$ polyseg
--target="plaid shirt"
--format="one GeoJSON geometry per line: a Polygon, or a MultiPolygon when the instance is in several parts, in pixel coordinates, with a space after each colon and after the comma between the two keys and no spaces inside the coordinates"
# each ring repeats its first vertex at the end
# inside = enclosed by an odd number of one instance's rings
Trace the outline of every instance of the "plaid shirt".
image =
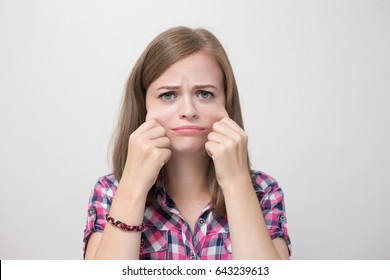
{"type": "MultiPolygon", "coordinates": [[[[194,233],[192,233],[189,225],[184,219],[173,201],[165,191],[162,180],[156,180],[157,200],[151,205],[145,209],[144,218],[145,228],[141,234],[140,260],[151,259],[181,259],[220,260],[231,259],[231,242],[227,218],[221,217],[215,219],[213,215],[214,211],[209,203],[204,208],[194,228],[194,233]]],[[[286,222],[283,192],[274,179],[263,172],[254,172],[251,177],[254,188],[258,198],[271,239],[283,237],[291,253],[291,245],[286,222]]],[[[84,254],[89,236],[94,232],[102,232],[106,224],[105,216],[109,211],[113,197],[118,186],[118,182],[114,175],[110,174],[99,179],[91,193],[88,208],[88,216],[84,236],[84,254]]]]}

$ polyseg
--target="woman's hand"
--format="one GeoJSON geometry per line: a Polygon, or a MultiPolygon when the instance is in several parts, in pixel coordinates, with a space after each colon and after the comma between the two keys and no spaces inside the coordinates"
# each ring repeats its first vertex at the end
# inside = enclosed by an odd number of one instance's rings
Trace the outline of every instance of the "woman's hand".
{"type": "Polygon", "coordinates": [[[213,124],[213,132],[209,133],[208,140],[205,145],[206,150],[210,157],[212,157],[214,163],[217,181],[223,190],[227,187],[237,185],[234,183],[238,183],[249,178],[249,170],[247,158],[247,135],[243,129],[231,119],[229,117],[225,117],[213,124]]]}
{"type": "Polygon", "coordinates": [[[168,137],[166,137],[165,130],[158,122],[153,119],[149,119],[130,135],[129,139],[128,152],[125,166],[121,181],[126,181],[125,185],[133,191],[137,191],[146,194],[154,184],[159,173],[164,164],[168,161],[171,155],[170,146],[170,141],[168,137]]]}

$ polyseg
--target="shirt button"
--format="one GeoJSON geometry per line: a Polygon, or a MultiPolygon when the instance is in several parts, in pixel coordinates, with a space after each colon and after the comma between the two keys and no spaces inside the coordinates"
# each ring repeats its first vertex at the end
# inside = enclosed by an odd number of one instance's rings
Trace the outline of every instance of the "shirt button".
{"type": "Polygon", "coordinates": [[[141,239],[141,245],[140,243],[141,247],[143,247],[145,246],[145,240],[143,239],[141,239]]]}
{"type": "Polygon", "coordinates": [[[89,211],[90,216],[91,215],[94,215],[95,213],[96,212],[94,207],[92,207],[89,211]]]}
{"type": "Polygon", "coordinates": [[[202,217],[199,221],[199,225],[201,226],[205,224],[205,221],[202,217]]]}
{"type": "Polygon", "coordinates": [[[191,252],[190,257],[191,260],[195,260],[196,258],[196,257],[194,253],[195,252],[191,252]]]}

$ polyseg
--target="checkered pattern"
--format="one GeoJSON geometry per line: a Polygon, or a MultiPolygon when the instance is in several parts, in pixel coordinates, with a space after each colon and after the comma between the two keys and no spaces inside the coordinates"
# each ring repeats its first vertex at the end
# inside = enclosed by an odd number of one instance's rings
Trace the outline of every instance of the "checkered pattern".
{"type": "MultiPolygon", "coordinates": [[[[187,259],[218,260],[231,259],[231,243],[228,225],[226,217],[220,217],[216,219],[213,216],[213,210],[209,203],[203,210],[195,226],[193,236],[189,225],[184,219],[172,200],[165,191],[162,180],[156,181],[157,199],[153,204],[145,209],[144,220],[145,228],[142,232],[141,240],[140,259],[187,259]]],[[[263,172],[254,172],[251,177],[253,185],[260,203],[269,233],[272,239],[279,237],[283,238],[291,253],[291,245],[286,222],[283,192],[274,179],[263,172]]],[[[86,227],[84,233],[84,254],[87,241],[92,232],[102,232],[106,224],[105,216],[108,212],[114,195],[119,184],[114,175],[110,174],[99,179],[91,194],[88,209],[88,215],[86,227]]]]}

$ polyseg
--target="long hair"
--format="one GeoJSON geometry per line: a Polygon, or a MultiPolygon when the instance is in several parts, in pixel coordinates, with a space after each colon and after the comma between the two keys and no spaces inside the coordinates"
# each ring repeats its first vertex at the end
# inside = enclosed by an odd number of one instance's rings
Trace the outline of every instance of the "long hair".
{"type": "MultiPolygon", "coordinates": [[[[146,106],[145,102],[147,90],[153,81],[160,77],[169,67],[178,61],[190,55],[200,51],[204,51],[209,55],[213,57],[223,73],[226,110],[230,118],[243,128],[243,123],[237,87],[232,68],[225,51],[218,39],[210,32],[201,28],[195,29],[179,26],[167,30],[156,37],[147,47],[141,55],[135,65],[128,79],[121,105],[120,113],[117,125],[113,135],[113,151],[112,156],[113,172],[118,181],[120,181],[125,166],[128,150],[128,143],[130,135],[145,121],[146,115],[146,106]]],[[[210,157],[207,174],[209,185],[213,193],[211,202],[215,210],[215,216],[226,215],[226,210],[222,191],[216,179],[214,165],[210,157]]],[[[148,192],[147,205],[154,201],[154,190],[155,186],[148,192]]],[[[250,168],[249,156],[248,158],[248,167],[250,168]]]]}

